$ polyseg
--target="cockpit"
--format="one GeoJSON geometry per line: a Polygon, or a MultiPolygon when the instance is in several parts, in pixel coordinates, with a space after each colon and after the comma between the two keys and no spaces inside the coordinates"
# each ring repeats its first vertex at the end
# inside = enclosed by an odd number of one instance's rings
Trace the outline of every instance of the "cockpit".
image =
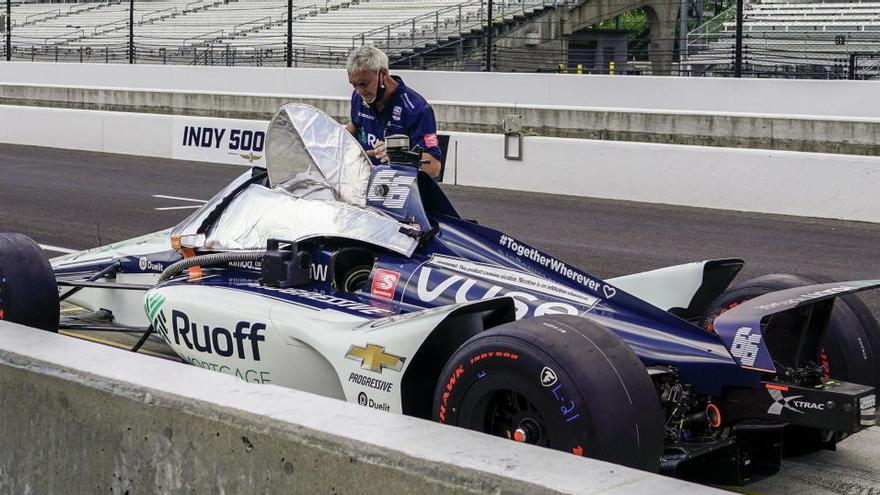
{"type": "Polygon", "coordinates": [[[270,123],[267,135],[267,168],[249,171],[225,188],[200,209],[173,229],[172,236],[180,236],[184,244],[197,250],[224,251],[265,249],[269,239],[282,239],[294,242],[316,237],[340,237],[360,241],[409,256],[416,247],[417,239],[401,231],[401,219],[380,209],[367,207],[376,192],[368,194],[372,170],[371,164],[358,142],[339,124],[327,114],[308,105],[290,104],[281,108],[270,123]]]}

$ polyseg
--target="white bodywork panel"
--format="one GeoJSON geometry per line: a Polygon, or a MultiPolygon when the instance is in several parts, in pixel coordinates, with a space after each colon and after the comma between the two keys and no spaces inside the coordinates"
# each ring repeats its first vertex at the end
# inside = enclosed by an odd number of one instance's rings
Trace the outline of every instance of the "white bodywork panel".
{"type": "Polygon", "coordinates": [[[50,259],[50,263],[53,269],[68,268],[89,264],[104,260],[108,261],[119,257],[147,255],[171,249],[171,228],[115,243],[57,257],[50,259]]]}
{"type": "MultiPolygon", "coordinates": [[[[101,280],[108,285],[108,289],[85,288],[65,300],[90,311],[105,309],[112,311],[115,324],[146,328],[149,324],[143,309],[143,298],[146,291],[136,290],[115,290],[112,285],[122,284],[154,285],[159,279],[159,273],[120,273],[113,279],[101,280]]],[[[85,266],[122,257],[147,255],[171,249],[170,229],[161,231],[116,243],[54,258],[49,261],[53,269],[72,269],[78,266],[85,266]]],[[[61,286],[58,293],[62,294],[71,288],[61,286]]]]}
{"type": "Polygon", "coordinates": [[[623,290],[659,308],[667,311],[674,307],[687,308],[703,281],[705,264],[709,261],[702,261],[657,269],[605,280],[623,290]]]}
{"type": "Polygon", "coordinates": [[[453,305],[379,319],[349,314],[330,308],[322,309],[277,299],[266,295],[222,287],[173,285],[154,289],[147,294],[146,304],[154,325],[176,353],[191,364],[237,376],[249,382],[270,383],[358,403],[367,407],[402,413],[401,382],[413,356],[435,327],[452,311],[464,305],[453,305]],[[366,352],[383,359],[359,359],[366,352]],[[369,366],[369,361],[385,363],[376,369],[369,366]]]}

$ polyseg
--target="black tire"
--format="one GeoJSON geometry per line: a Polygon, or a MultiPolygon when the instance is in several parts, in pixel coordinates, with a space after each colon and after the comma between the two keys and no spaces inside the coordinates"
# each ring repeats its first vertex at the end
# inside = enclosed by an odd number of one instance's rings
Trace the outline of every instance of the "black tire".
{"type": "Polygon", "coordinates": [[[656,389],[644,366],[632,350],[617,336],[595,322],[580,317],[556,315],[521,320],[503,325],[474,336],[462,345],[447,362],[434,393],[433,420],[507,438],[515,438],[518,426],[525,435],[517,440],[649,471],[657,472],[664,446],[663,416],[656,389]]]}
{"type": "MultiPolygon", "coordinates": [[[[877,387],[880,382],[880,369],[873,353],[880,351],[880,332],[877,328],[877,323],[864,303],[855,295],[837,298],[817,360],[825,367],[827,375],[831,378],[877,387]]],[[[701,324],[705,328],[711,329],[713,320],[728,309],[748,300],[773,291],[826,282],[824,278],[787,274],[771,274],[752,279],[728,289],[711,304],[704,313],[701,324]]],[[[798,455],[831,447],[844,436],[826,431],[803,427],[790,426],[785,429],[784,445],[785,455],[798,455]]],[[[787,333],[779,329],[785,327],[785,319],[791,316],[778,314],[774,325],[777,329],[767,333],[765,341],[774,359],[795,348],[793,343],[797,333],[787,333]]]]}
{"type": "Polygon", "coordinates": [[[12,233],[0,233],[0,319],[57,333],[59,318],[59,298],[54,274],[40,247],[32,240],[24,235],[12,233]]]}

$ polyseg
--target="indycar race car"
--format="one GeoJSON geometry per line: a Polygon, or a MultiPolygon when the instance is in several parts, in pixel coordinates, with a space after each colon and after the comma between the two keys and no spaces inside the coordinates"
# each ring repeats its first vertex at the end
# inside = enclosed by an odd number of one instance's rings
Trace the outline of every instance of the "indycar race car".
{"type": "Polygon", "coordinates": [[[250,168],[184,221],[169,230],[47,261],[33,241],[19,234],[0,234],[0,318],[53,332],[59,328],[59,299],[105,316],[105,325],[145,331],[135,350],[154,332],[185,362],[257,383],[271,383],[559,450],[690,479],[736,484],[779,469],[783,453],[833,447],[840,439],[876,424],[875,391],[880,375],[874,353],[880,352],[880,330],[874,316],[853,292],[880,287],[880,280],[833,282],[796,275],[767,275],[728,288],[744,262],[738,259],[709,260],[603,280],[512,237],[460,217],[439,186],[418,168],[420,153],[409,151],[405,137],[388,137],[390,163],[373,167],[356,140],[326,114],[304,104],[283,106],[270,123],[267,135],[267,168],[250,168]]]}

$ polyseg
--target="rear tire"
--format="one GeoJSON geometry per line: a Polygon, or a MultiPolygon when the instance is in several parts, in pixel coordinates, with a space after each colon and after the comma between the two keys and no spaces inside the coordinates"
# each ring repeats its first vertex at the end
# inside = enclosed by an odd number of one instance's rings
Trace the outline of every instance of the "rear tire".
{"type": "MultiPolygon", "coordinates": [[[[830,318],[827,331],[816,359],[825,367],[826,373],[830,378],[877,387],[880,382],[880,371],[874,353],[880,350],[880,332],[876,321],[862,301],[855,294],[837,298],[830,318]]],[[[730,288],[717,298],[705,311],[701,323],[704,328],[711,329],[715,318],[727,310],[746,301],[770,292],[829,281],[823,277],[812,277],[788,274],[771,274],[749,280],[730,288]]],[[[784,433],[784,452],[786,456],[804,454],[824,448],[831,448],[845,436],[833,432],[798,426],[787,426],[784,433]]],[[[771,351],[783,352],[787,349],[794,349],[795,334],[779,334],[767,344],[771,351]]],[[[776,315],[783,318],[787,315],[776,315]]]]}
{"type": "Polygon", "coordinates": [[[633,351],[620,338],[595,322],[579,317],[554,315],[511,322],[479,334],[465,342],[448,361],[435,390],[433,418],[439,422],[650,471],[657,471],[664,446],[663,417],[656,389],[645,368],[633,351]]]}
{"type": "Polygon", "coordinates": [[[12,233],[0,233],[0,319],[57,333],[59,318],[59,301],[57,285],[52,269],[39,246],[26,235],[12,233]]]}

